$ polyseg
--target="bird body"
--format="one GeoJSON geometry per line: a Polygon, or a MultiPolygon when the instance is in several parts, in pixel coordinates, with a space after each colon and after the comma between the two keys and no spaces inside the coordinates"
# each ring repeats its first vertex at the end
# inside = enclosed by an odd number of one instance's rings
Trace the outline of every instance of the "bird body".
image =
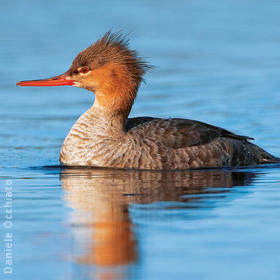
{"type": "Polygon", "coordinates": [[[192,120],[182,119],[163,119],[147,117],[133,118],[128,119],[124,129],[122,121],[112,118],[106,119],[98,109],[94,106],[80,117],[70,131],[63,144],[60,154],[60,161],[63,165],[72,166],[96,166],[120,168],[147,169],[173,169],[216,168],[236,166],[256,165],[262,163],[275,161],[276,159],[260,148],[249,142],[247,137],[236,135],[220,128],[192,120]]]}
{"type": "Polygon", "coordinates": [[[90,166],[120,168],[167,170],[203,168],[216,168],[254,165],[266,163],[279,162],[280,160],[249,141],[251,138],[238,135],[221,128],[197,121],[185,119],[163,119],[150,117],[128,118],[132,106],[144,73],[150,66],[137,56],[135,51],[129,50],[127,40],[122,35],[106,33],[104,37],[82,52],[76,57],[70,68],[65,74],[49,79],[19,82],[18,85],[27,86],[49,86],[70,85],[87,89],[95,93],[96,98],[92,107],[79,118],[70,131],[63,143],[60,154],[60,161],[63,166],[90,166]]]}

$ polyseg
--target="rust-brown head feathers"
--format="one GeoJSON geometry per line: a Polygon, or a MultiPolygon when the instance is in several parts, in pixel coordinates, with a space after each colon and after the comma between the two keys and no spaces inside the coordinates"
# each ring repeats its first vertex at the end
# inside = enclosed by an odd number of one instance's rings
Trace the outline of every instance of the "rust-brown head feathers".
{"type": "Polygon", "coordinates": [[[68,72],[71,74],[76,72],[78,68],[90,65],[93,69],[92,70],[96,69],[108,63],[115,62],[127,67],[128,70],[132,77],[139,82],[143,79],[142,78],[146,71],[153,67],[149,65],[140,57],[138,57],[136,51],[128,49],[129,41],[126,35],[119,32],[113,33],[109,31],[102,38],[97,41],[92,45],[78,54],[74,60],[68,72]]]}

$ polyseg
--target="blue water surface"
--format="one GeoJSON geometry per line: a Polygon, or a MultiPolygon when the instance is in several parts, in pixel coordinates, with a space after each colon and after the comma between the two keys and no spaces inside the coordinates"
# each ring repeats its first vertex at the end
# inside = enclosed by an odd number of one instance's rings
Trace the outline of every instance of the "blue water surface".
{"type": "Polygon", "coordinates": [[[141,86],[131,116],[149,115],[163,117],[177,117],[195,119],[223,127],[240,134],[255,137],[255,143],[280,157],[280,109],[280,2],[275,0],[259,1],[255,0],[135,1],[13,0],[1,2],[0,17],[0,96],[0,181],[1,194],[0,267],[0,279],[47,279],[143,279],[147,280],[168,279],[246,279],[265,280],[280,279],[280,166],[274,165],[265,167],[222,170],[167,172],[91,169],[61,169],[57,158],[63,140],[79,115],[90,107],[94,99],[93,94],[80,89],[70,87],[48,88],[19,88],[14,85],[20,80],[42,78],[60,74],[67,70],[75,56],[110,29],[130,32],[131,46],[156,67],[145,77],[146,83],[141,86]],[[12,239],[7,241],[6,234],[12,234],[12,239]]]}

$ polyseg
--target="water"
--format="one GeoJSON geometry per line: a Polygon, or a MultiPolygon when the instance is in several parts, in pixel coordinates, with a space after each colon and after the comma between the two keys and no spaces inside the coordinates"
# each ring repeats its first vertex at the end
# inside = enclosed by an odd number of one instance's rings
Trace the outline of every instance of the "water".
{"type": "Polygon", "coordinates": [[[61,169],[58,165],[59,150],[65,136],[79,115],[85,111],[93,101],[93,95],[83,90],[69,87],[51,88],[16,88],[15,83],[19,80],[47,77],[62,73],[68,68],[76,54],[110,29],[132,32],[131,46],[157,67],[146,76],[147,85],[142,84],[131,116],[148,115],[197,119],[221,126],[238,133],[256,137],[256,143],[275,155],[280,155],[279,121],[280,117],[280,56],[279,1],[229,0],[197,1],[122,1],[117,4],[113,1],[73,1],[13,0],[2,1],[0,13],[0,77],[0,102],[1,205],[10,207],[1,207],[1,237],[0,241],[1,279],[218,279],[278,279],[280,271],[280,166],[224,170],[169,172],[118,171],[101,169],[85,170],[61,169]],[[4,250],[12,242],[12,274],[3,274],[7,256],[4,250]],[[12,207],[12,228],[8,228],[6,213],[12,207]],[[6,234],[12,234],[12,241],[5,241],[6,234]]]}

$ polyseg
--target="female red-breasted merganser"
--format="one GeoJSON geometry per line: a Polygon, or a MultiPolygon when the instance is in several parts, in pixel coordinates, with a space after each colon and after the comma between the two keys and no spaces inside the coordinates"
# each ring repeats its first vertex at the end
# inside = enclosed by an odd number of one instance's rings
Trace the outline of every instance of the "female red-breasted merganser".
{"type": "Polygon", "coordinates": [[[201,168],[216,168],[254,165],[268,163],[279,162],[280,160],[248,141],[253,138],[238,135],[219,127],[193,120],[175,118],[171,119],[164,119],[149,117],[128,118],[132,106],[144,73],[151,67],[138,57],[135,51],[128,49],[128,39],[119,33],[113,34],[109,32],[92,45],[77,55],[68,71],[61,75],[47,79],[17,82],[19,86],[56,86],[69,85],[84,88],[95,93],[96,98],[92,107],[79,118],[70,131],[63,144],[60,154],[60,163],[65,166],[91,166],[121,168],[150,169],[178,169],[201,168]]]}

